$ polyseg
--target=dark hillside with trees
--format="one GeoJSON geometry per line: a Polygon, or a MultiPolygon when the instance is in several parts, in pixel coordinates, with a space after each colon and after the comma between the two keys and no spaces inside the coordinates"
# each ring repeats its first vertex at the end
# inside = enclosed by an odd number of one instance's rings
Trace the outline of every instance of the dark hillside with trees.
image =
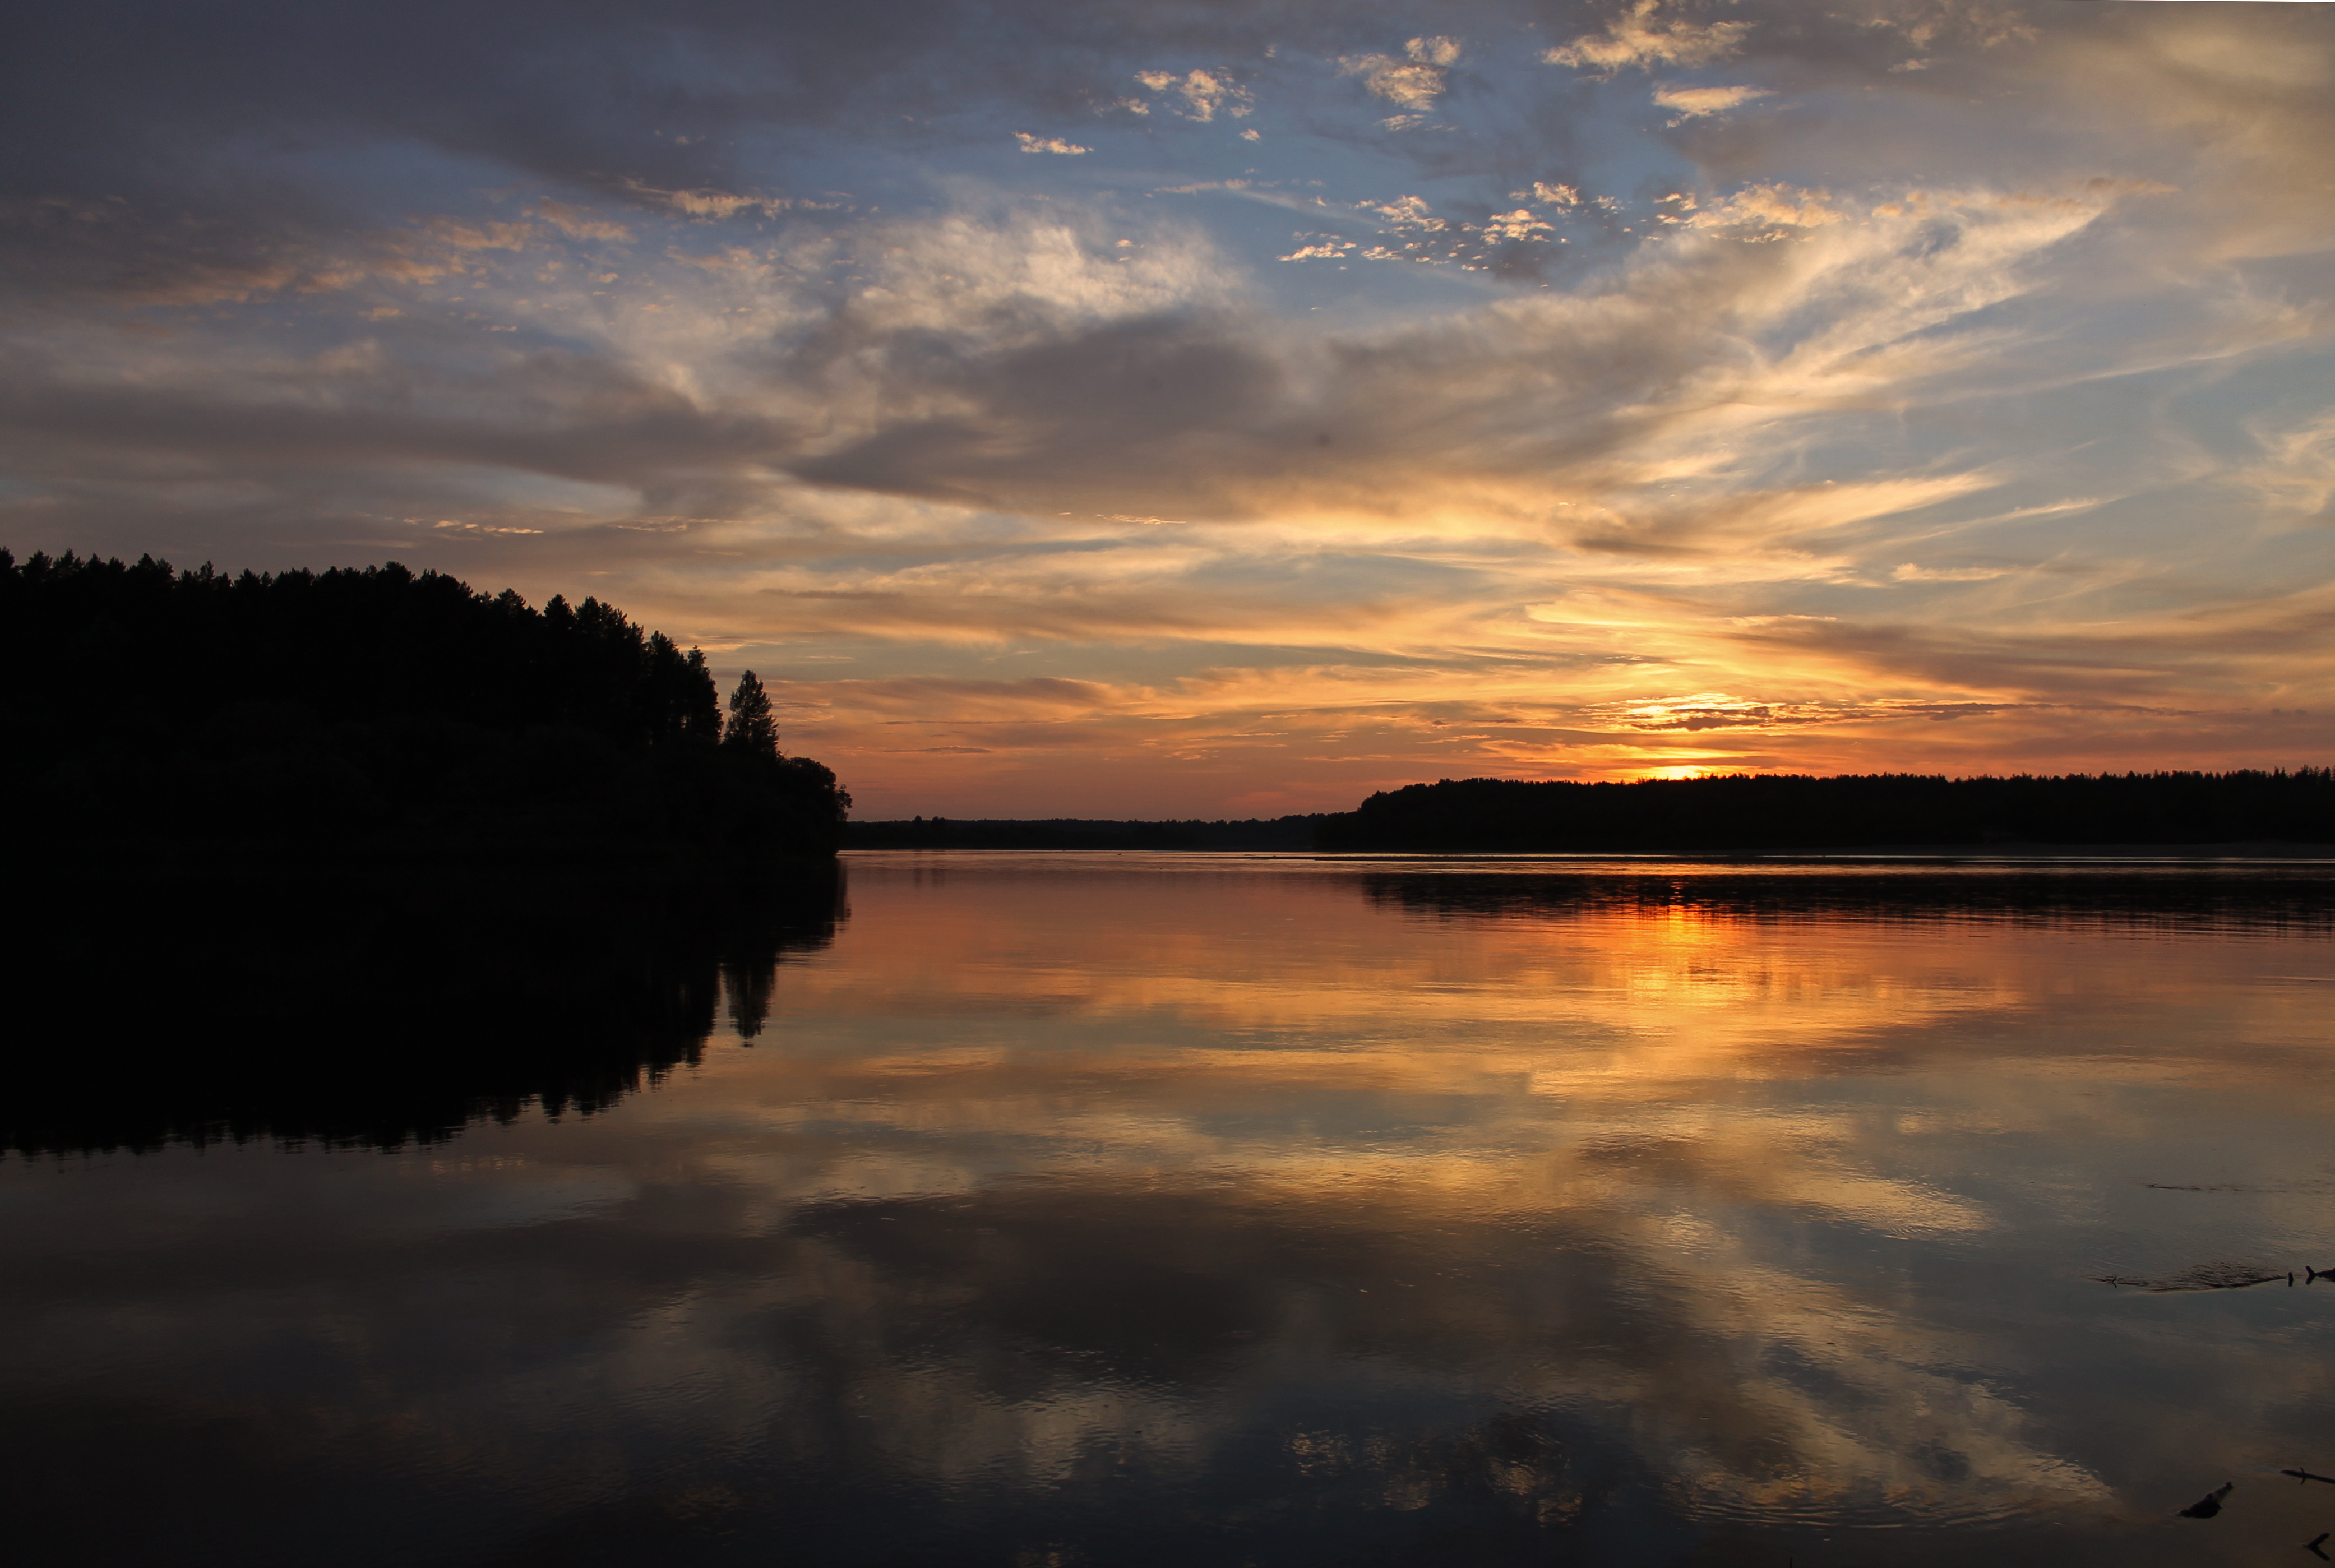
{"type": "Polygon", "coordinates": [[[2017,845],[2117,846],[2335,843],[2335,769],[2305,767],[2291,771],[2175,772],[1962,779],[1910,775],[1731,777],[1623,782],[1448,780],[1373,794],[1355,811],[1321,818],[1315,838],[1323,850],[1438,852],[1659,852],[1910,847],[1963,848],[2017,845]]]}
{"type": "Polygon", "coordinates": [[[775,870],[831,857],[848,800],[825,766],[780,754],[767,695],[751,673],[741,684],[727,732],[705,660],[595,599],[531,607],[515,593],[479,594],[457,578],[397,566],[266,576],[37,554],[21,564],[0,549],[0,637],[9,676],[0,691],[0,802],[10,813],[18,860],[78,866],[111,857],[148,868],[221,864],[323,869],[337,860],[689,876],[775,870]]]}

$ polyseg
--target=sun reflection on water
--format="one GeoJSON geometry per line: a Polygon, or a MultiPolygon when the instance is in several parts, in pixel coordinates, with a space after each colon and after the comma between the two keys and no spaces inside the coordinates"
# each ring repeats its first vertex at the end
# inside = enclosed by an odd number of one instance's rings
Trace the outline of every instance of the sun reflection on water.
{"type": "Polygon", "coordinates": [[[833,944],[751,979],[770,1008],[759,1034],[716,1036],[697,1066],[593,1118],[474,1128],[453,1147],[326,1164],[156,1157],[170,1188],[116,1184],[112,1201],[177,1216],[126,1228],[117,1210],[61,1211],[56,1233],[139,1234],[119,1278],[78,1298],[119,1332],[42,1329],[46,1365],[245,1424],[261,1447],[305,1424],[363,1421],[375,1487],[425,1475],[528,1515],[552,1554],[569,1492],[652,1510],[673,1538],[802,1544],[822,1561],[874,1563],[966,1551],[993,1561],[1544,1561],[1565,1542],[1603,1562],[1829,1561],[1828,1534],[1885,1532],[1892,1563],[2062,1563],[2073,1540],[2137,1563],[2245,1561],[2311,1501],[2260,1492],[2212,1538],[2164,1533],[2170,1509],[2233,1473],[2301,1454],[2330,1392],[2329,1292],[2134,1293],[2102,1285],[2232,1258],[2296,1266],[2335,1229],[2328,930],[2302,905],[2185,924],[2166,900],[2069,914],[2071,893],[1912,900],[1903,877],[1807,883],[1660,865],[1548,871],[1109,857],[864,857],[852,866],[851,913],[833,944]],[[268,1404],[254,1346],[324,1343],[344,1373],[268,1404]],[[264,1251],[295,1284],[258,1294],[187,1263],[198,1250],[264,1251]],[[516,1349],[483,1382],[451,1374],[445,1346],[486,1337],[516,1349]],[[354,1235],[372,1249],[363,1268],[304,1273],[299,1247],[340,1256],[354,1235]]]}
{"type": "MultiPolygon", "coordinates": [[[[918,896],[911,872],[864,868],[851,940],[788,996],[789,1054],[724,1082],[730,1115],[850,1129],[834,1164],[789,1172],[799,1196],[841,1205],[1107,1201],[1134,1228],[1148,1205],[1199,1203],[1205,1233],[1258,1227],[1352,1239],[1332,1327],[1286,1302],[1240,1350],[1238,1383],[1197,1378],[1143,1429],[1205,1450],[1255,1418],[1237,1391],[1344,1355],[1419,1377],[1400,1350],[1342,1347],[1347,1335],[1430,1341],[1506,1401],[1594,1422],[1631,1447],[1685,1515],[1715,1522],[1896,1525],[2005,1520],[2040,1509],[2125,1512],[2096,1470],[2054,1447],[1993,1371],[2000,1350],[1969,1326],[1930,1323],[1908,1300],[1913,1250],[1976,1253],[2026,1224],[2034,1172],[2010,1167],[1969,1180],[1976,1149],[2131,1135],[2146,1120],[2118,1091],[2159,1088],[2211,1057],[2222,1095],[2292,1088],[2298,1054],[2324,1090],[2326,1025],[2291,993],[2242,986],[2260,951],[2020,924],[1959,932],[1855,920],[1765,920],[1685,905],[1462,920],[1357,900],[1333,879],[1100,878],[1090,890],[952,866],[952,897],[918,896]],[[928,1023],[869,1050],[863,1022],[876,1016],[928,1023]],[[2222,1046],[2233,1031],[2267,1058],[2233,1066],[2222,1046]]],[[[1043,1437],[1011,1427],[1025,1447],[1123,1442],[1124,1410],[1070,1438],[1063,1399],[1047,1399],[1043,1437]]],[[[1286,1439],[1298,1473],[1368,1465],[1352,1445],[1302,1434],[1286,1439]]],[[[948,1430],[996,1414],[969,1384],[948,1430]]],[[[1387,1462],[1382,1502],[1422,1483],[1387,1462]]]]}

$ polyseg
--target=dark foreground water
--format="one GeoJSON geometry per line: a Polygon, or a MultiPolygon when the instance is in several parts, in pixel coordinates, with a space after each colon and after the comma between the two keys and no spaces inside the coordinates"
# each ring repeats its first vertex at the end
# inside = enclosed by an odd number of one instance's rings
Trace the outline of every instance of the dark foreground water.
{"type": "Polygon", "coordinates": [[[2335,1263],[2335,868],[1741,868],[1140,856],[853,856],[847,907],[585,920],[567,909],[453,923],[281,912],[272,926],[81,916],[58,993],[17,1014],[0,1173],[0,1529],[12,1561],[230,1564],[2300,1564],[2335,1520],[2335,1285],[2303,1274],[2335,1263]],[[2218,1517],[2175,1515],[2233,1480],[2218,1517]]]}

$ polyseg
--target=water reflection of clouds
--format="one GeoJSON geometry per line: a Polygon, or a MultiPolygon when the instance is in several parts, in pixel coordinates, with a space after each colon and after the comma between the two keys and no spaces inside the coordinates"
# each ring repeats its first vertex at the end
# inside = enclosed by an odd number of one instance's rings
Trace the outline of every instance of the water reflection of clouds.
{"type": "MultiPolygon", "coordinates": [[[[667,1544],[701,1529],[794,1543],[828,1561],[911,1555],[962,1532],[1115,1562],[1222,1548],[1227,1518],[1265,1555],[1301,1541],[1370,1562],[1460,1525],[1477,1561],[1545,1560],[1553,1531],[1631,1563],[1832,1527],[1985,1524],[2004,1562],[2064,1558],[2064,1536],[2016,1534],[2028,1515],[2114,1534],[2149,1515],[2134,1478],[2240,1428],[2306,1432],[2329,1376],[2291,1351],[2318,1319],[2294,1318],[2213,1363],[2227,1386],[2197,1379],[2164,1318],[2125,1319],[2063,1245],[2266,1245],[2308,1235],[2323,1195],[2151,1193],[2129,1169],[2228,1184],[2315,1152],[2330,1065],[2311,986],[2253,982],[2320,965],[2324,944],[1815,918],[1797,923],[1624,907],[1466,917],[1364,896],[1337,879],[1128,879],[1088,888],[958,875],[940,888],[862,866],[838,944],[780,972],[772,1025],[748,1049],[718,1040],[702,1067],[586,1123],[479,1128],[444,1151],[175,1164],[175,1197],[100,1162],[45,1235],[17,1233],[73,1289],[16,1343],[65,1351],[46,1387],[112,1378],[133,1410],[203,1409],[269,1455],[320,1440],[368,1455],[373,1498],[454,1487],[550,1554],[618,1502],[667,1544]],[[62,1234],[142,1205],[159,1213],[134,1249],[62,1248],[62,1234]],[[2188,1401],[2175,1436],[2129,1417],[2130,1383],[2188,1401]],[[291,1346],[331,1370],[297,1389],[258,1376],[291,1346]]],[[[1904,1561],[1972,1546],[1890,1533],[1904,1561]]]]}
{"type": "MultiPolygon", "coordinates": [[[[968,1304],[951,1357],[917,1357],[901,1371],[914,1397],[880,1378],[899,1447],[938,1473],[1028,1467],[1104,1442],[1190,1453],[1231,1445],[1295,1392],[1414,1384],[1448,1402],[1524,1408],[1635,1451],[1636,1468],[1664,1476],[1694,1513],[1749,1520],[1969,1518],[2053,1503],[2105,1502],[2107,1491],[2079,1466],[2035,1446],[2019,1405],[1971,1374],[1985,1347],[1952,1334],[1911,1332],[1868,1301],[1717,1249],[1680,1256],[1672,1227],[1558,1224],[1521,1249],[1478,1216],[1400,1201],[1275,1205],[1128,1191],[1113,1195],[1121,1239],[1099,1246],[1078,1214],[1049,1213],[1045,1196],[974,1205],[972,1216],[1016,1239],[993,1258],[959,1256],[945,1275],[968,1304]],[[1018,1285],[986,1271],[1032,1268],[1076,1299],[1070,1259],[1032,1260],[1027,1248],[1040,1233],[1076,1244],[1080,1262],[1115,1271],[1138,1248],[1178,1274],[1168,1294],[1206,1294],[1216,1312],[1177,1315],[1188,1341],[1162,1343],[1138,1314],[1135,1346],[1036,1336],[1018,1285]],[[1024,1379],[1051,1350],[1061,1358],[1038,1389],[997,1386],[1000,1360],[1024,1379]],[[1170,1239],[1171,1227],[1204,1235],[1230,1255],[1212,1267],[1170,1239]],[[1072,1442],[1060,1426],[1074,1407],[1095,1423],[1072,1442]],[[1221,1321],[1254,1325],[1228,1346],[1221,1321]],[[1148,1393],[1094,1396],[1132,1383],[1148,1393]]],[[[1378,1454],[1286,1439],[1300,1471],[1343,1463],[1392,1492],[1415,1484],[1400,1454],[1378,1454]]],[[[880,1319],[902,1312],[896,1299],[863,1303],[880,1319]]],[[[920,1216],[896,1210],[870,1224],[915,1224],[920,1216]]]]}
{"type": "MultiPolygon", "coordinates": [[[[1867,1069],[1942,1068],[1950,1096],[1972,1030],[2026,1022],[2065,993],[2082,940],[1963,940],[1942,966],[1934,933],[1826,924],[1785,931],[1700,911],[1594,912],[1562,924],[1488,923],[1453,941],[1372,945],[1322,926],[1352,912],[1305,890],[1310,964],[1200,908],[1221,895],[1198,887],[1174,944],[1147,943],[1135,964],[1119,948],[1061,946],[1071,927],[1003,933],[993,924],[863,924],[878,953],[805,976],[789,1061],[734,1088],[821,1111],[870,1138],[894,1134],[966,1150],[953,1166],[906,1151],[887,1160],[859,1146],[820,1192],[976,1203],[997,1162],[974,1151],[1010,1143],[1012,1168],[1093,1188],[1109,1181],[1229,1188],[1269,1211],[1332,1208],[1388,1237],[1553,1226],[1568,1257],[1596,1256],[1623,1291],[1659,1289],[1675,1316],[1664,1341],[1723,1346],[1727,1375],[1691,1388],[1673,1356],[1651,1364],[1575,1362],[1533,1386],[1536,1399],[1631,1408],[1652,1453],[1680,1457],[1695,1508],[1723,1516],[1972,1515],[2109,1495],[2082,1466],[2032,1446],[2018,1406],[1972,1376],[1986,1348],[1918,1332],[1843,1282],[1787,1267],[1710,1216],[1792,1214],[1903,1240],[1979,1236],[1998,1222],[1985,1203],[1864,1163],[1875,1107],[1774,1104],[1760,1087],[1831,1071],[1836,1052],[1874,1056],[1867,1069]],[[985,1042],[871,1056],[822,1040],[822,1021],[889,1011],[950,1014],[985,1042]],[[1019,969],[977,955],[1002,946],[1055,956],[1006,1007],[1019,969]],[[1718,1441],[1652,1413],[1684,1408],[1737,1436],[1718,1441]]],[[[1890,1118],[1889,1133],[1965,1137],[2005,1132],[2004,1108],[2034,1107],[2017,1073],[1983,1103],[1929,1105],[1890,1118]]],[[[1429,1293],[1408,1298],[1463,1338],[1475,1307],[1429,1293]]],[[[2155,982],[2195,990],[2207,975],[2159,972],[2155,982]]],[[[1483,1334],[1487,1346],[1530,1331],[1509,1319],[1483,1334]]]]}

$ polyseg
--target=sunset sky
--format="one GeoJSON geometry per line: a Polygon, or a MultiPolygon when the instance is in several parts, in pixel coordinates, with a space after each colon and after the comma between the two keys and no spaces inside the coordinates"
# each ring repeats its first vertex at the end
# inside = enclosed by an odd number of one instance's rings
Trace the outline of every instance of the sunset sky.
{"type": "Polygon", "coordinates": [[[835,0],[91,4],[18,10],[0,31],[0,544],[269,569],[401,560],[530,597],[595,595],[774,687],[787,747],[830,763],[861,816],[1277,816],[1434,778],[2327,765],[2335,747],[2335,5],[1997,0],[1451,0],[1406,6],[1342,0],[835,0]]]}

